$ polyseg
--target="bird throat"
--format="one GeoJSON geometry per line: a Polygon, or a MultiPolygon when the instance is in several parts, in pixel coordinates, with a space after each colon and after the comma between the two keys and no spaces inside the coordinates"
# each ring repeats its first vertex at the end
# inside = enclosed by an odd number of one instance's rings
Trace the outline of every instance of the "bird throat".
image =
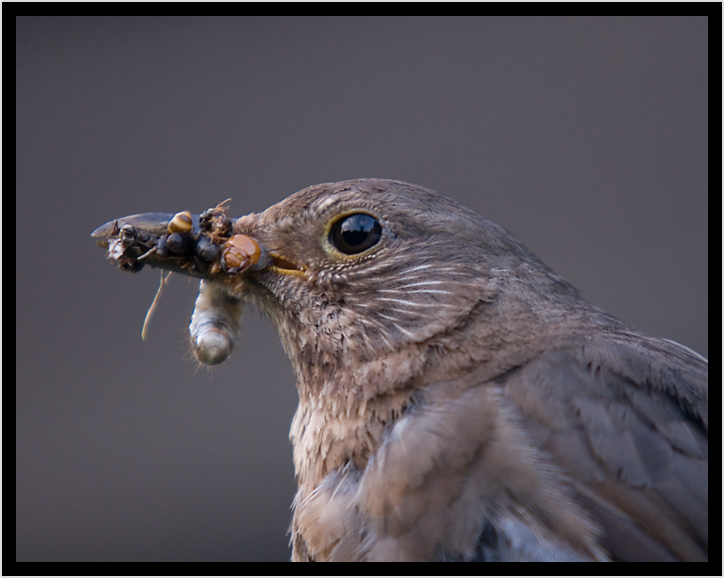
{"type": "Polygon", "coordinates": [[[299,405],[291,426],[290,436],[294,449],[295,470],[301,484],[316,484],[332,471],[348,464],[364,469],[369,459],[378,449],[388,427],[413,404],[413,397],[419,385],[417,381],[425,363],[425,357],[419,348],[409,344],[396,351],[385,351],[372,358],[365,355],[356,355],[357,349],[346,346],[332,335],[322,340],[318,334],[309,334],[309,324],[302,326],[292,316],[282,313],[274,303],[255,303],[269,314],[291,363],[295,374],[299,396],[299,405]]]}

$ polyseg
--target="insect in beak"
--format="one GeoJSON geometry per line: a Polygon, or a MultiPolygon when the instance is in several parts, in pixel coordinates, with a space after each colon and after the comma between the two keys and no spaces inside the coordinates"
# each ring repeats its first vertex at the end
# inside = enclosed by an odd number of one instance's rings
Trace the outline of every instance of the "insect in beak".
{"type": "Polygon", "coordinates": [[[223,284],[230,282],[243,282],[243,274],[265,268],[271,261],[268,251],[255,239],[247,235],[233,234],[233,220],[227,216],[224,207],[225,202],[198,215],[185,211],[177,213],[147,213],[128,216],[110,221],[94,230],[91,235],[98,245],[106,249],[107,258],[123,271],[138,272],[146,265],[168,271],[166,275],[162,274],[160,286],[144,321],[142,336],[145,340],[149,321],[171,272],[175,272],[202,279],[200,290],[190,327],[191,341],[194,354],[200,362],[209,365],[223,362],[230,354],[239,331],[239,319],[241,315],[241,301],[231,296],[223,284]]]}

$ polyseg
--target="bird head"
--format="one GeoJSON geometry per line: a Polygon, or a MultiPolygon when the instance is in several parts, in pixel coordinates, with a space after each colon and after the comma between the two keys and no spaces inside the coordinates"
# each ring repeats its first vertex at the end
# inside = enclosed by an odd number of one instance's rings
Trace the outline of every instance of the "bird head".
{"type": "Polygon", "coordinates": [[[337,372],[344,365],[371,361],[427,341],[463,323],[480,300],[489,300],[495,290],[484,264],[479,263],[483,252],[476,234],[487,232],[477,216],[436,193],[394,181],[364,180],[312,186],[259,214],[246,215],[235,222],[235,232],[254,238],[271,253],[270,265],[249,275],[240,289],[272,319],[299,374],[304,375],[306,365],[337,372]]]}
{"type": "MultiPolygon", "coordinates": [[[[234,231],[256,239],[270,253],[269,265],[249,273],[235,291],[268,313],[279,333],[302,386],[318,387],[321,378],[332,379],[347,367],[379,362],[386,357],[413,352],[422,363],[433,364],[439,350],[461,349],[470,338],[469,326],[505,314],[508,309],[516,308],[516,323],[521,324],[537,294],[552,292],[570,301],[579,299],[574,289],[554,274],[501,227],[437,193],[402,182],[378,179],[362,179],[310,186],[261,213],[244,216],[235,221],[234,231]]],[[[505,338],[483,330],[489,349],[503,347],[505,338]]]]}

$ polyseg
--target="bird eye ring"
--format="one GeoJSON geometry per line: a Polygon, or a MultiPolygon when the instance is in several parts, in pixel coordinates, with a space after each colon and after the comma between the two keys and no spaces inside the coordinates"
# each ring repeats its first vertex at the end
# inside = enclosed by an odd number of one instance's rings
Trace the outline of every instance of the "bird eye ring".
{"type": "Polygon", "coordinates": [[[343,217],[332,224],[329,233],[329,243],[340,252],[347,255],[355,255],[363,252],[377,244],[382,236],[382,226],[376,218],[366,213],[354,213],[343,217]]]}

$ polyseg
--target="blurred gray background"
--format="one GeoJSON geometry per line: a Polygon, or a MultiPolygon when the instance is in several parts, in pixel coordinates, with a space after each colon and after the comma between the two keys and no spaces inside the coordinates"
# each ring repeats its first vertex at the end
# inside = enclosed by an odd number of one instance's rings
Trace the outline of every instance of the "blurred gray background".
{"type": "Polygon", "coordinates": [[[94,228],[113,218],[144,211],[201,211],[231,196],[234,215],[260,210],[311,184],[360,177],[396,178],[438,190],[505,226],[595,303],[643,332],[676,340],[708,355],[708,131],[707,22],[706,18],[60,18],[28,17],[16,21],[16,555],[18,560],[97,560],[224,561],[286,560],[289,556],[287,529],[295,486],[287,431],[297,402],[291,368],[268,321],[248,310],[238,348],[226,363],[212,370],[197,369],[188,352],[185,333],[196,292],[196,282],[175,275],[164,294],[145,342],[140,337],[142,323],[158,284],[158,273],[149,269],[133,275],[116,271],[88,235],[94,228]]]}

